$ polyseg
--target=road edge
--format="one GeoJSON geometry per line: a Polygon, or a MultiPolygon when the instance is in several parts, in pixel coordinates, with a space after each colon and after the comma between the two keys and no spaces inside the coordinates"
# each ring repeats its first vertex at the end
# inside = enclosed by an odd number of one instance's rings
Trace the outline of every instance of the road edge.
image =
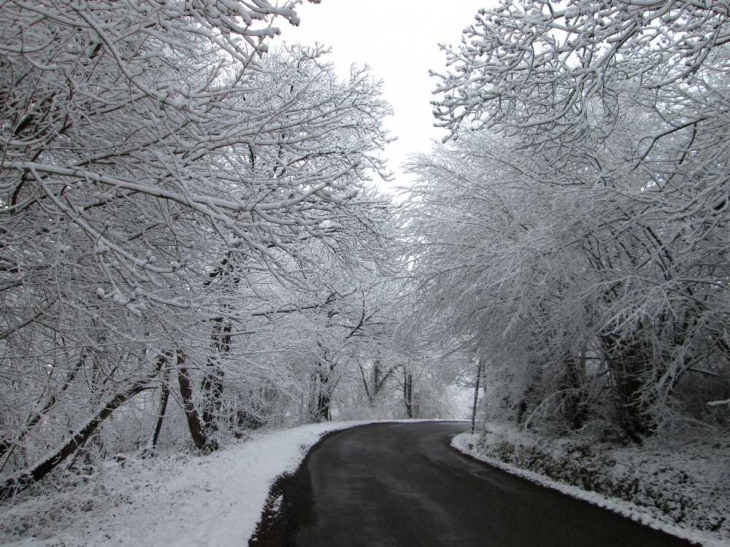
{"type": "Polygon", "coordinates": [[[652,515],[642,511],[640,507],[623,500],[584,490],[576,486],[554,480],[546,476],[480,454],[468,440],[473,436],[467,432],[455,436],[450,443],[451,447],[456,451],[475,460],[496,468],[511,475],[517,476],[545,488],[557,491],[568,496],[611,511],[637,523],[671,535],[703,547],[727,547],[727,543],[718,540],[713,537],[709,537],[699,530],[689,530],[658,519],[652,515]]]}

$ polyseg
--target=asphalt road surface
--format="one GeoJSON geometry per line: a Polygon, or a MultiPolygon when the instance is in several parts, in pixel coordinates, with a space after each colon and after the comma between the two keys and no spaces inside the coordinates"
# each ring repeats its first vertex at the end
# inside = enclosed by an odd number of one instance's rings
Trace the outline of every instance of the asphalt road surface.
{"type": "Polygon", "coordinates": [[[460,454],[449,446],[452,436],[467,429],[465,423],[380,424],[354,428],[329,435],[313,448],[295,475],[278,483],[272,491],[270,510],[250,544],[254,546],[341,547],[473,546],[566,547],[576,546],[667,547],[691,545],[684,541],[641,525],[613,513],[521,479],[460,454]]]}

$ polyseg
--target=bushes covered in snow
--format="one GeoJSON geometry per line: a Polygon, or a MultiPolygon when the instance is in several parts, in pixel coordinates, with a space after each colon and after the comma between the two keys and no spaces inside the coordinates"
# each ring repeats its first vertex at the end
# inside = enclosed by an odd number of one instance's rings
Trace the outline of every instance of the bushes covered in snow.
{"type": "Polygon", "coordinates": [[[730,541],[730,441],[727,437],[683,439],[666,437],[664,441],[652,440],[641,446],[624,446],[577,437],[559,439],[522,431],[508,425],[489,424],[481,435],[461,436],[455,444],[472,455],[504,463],[586,491],[631,503],[638,514],[648,514],[661,521],[692,530],[700,530],[725,541],[730,541]]]}

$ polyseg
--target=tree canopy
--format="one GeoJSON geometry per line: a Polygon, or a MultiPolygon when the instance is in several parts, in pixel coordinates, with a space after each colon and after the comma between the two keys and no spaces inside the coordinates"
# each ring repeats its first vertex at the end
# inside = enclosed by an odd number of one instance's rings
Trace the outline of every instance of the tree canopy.
{"type": "Polygon", "coordinates": [[[415,271],[419,277],[425,312],[448,337],[456,337],[491,364],[487,369],[491,411],[527,424],[542,421],[576,429],[613,423],[621,434],[638,441],[662,427],[699,419],[727,419],[705,404],[727,396],[730,351],[727,326],[728,236],[728,66],[729,15],[725,6],[697,2],[573,1],[559,3],[527,0],[480,11],[473,25],[465,30],[460,47],[446,47],[447,71],[437,74],[436,123],[448,130],[447,144],[413,161],[410,169],[418,178],[411,200],[415,271]]]}

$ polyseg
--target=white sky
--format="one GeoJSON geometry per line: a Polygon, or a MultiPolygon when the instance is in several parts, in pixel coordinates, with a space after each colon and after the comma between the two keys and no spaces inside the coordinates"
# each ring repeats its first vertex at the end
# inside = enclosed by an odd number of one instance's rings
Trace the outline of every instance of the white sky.
{"type": "MultiPolygon", "coordinates": [[[[353,63],[370,65],[374,77],[384,81],[384,98],[393,106],[394,116],[387,121],[387,127],[398,140],[390,146],[386,153],[390,168],[397,176],[390,187],[408,184],[399,167],[409,155],[430,150],[432,140],[443,138],[444,132],[433,127],[432,107],[430,103],[435,82],[428,74],[428,70],[442,71],[445,66],[445,57],[438,47],[438,43],[459,44],[461,37],[461,31],[471,24],[478,9],[493,4],[491,0],[362,0],[323,0],[317,5],[306,2],[296,10],[302,21],[298,28],[283,25],[281,38],[288,42],[311,44],[318,42],[332,47],[332,61],[344,77],[353,63]]],[[[383,191],[388,187],[378,184],[383,191]]]]}

